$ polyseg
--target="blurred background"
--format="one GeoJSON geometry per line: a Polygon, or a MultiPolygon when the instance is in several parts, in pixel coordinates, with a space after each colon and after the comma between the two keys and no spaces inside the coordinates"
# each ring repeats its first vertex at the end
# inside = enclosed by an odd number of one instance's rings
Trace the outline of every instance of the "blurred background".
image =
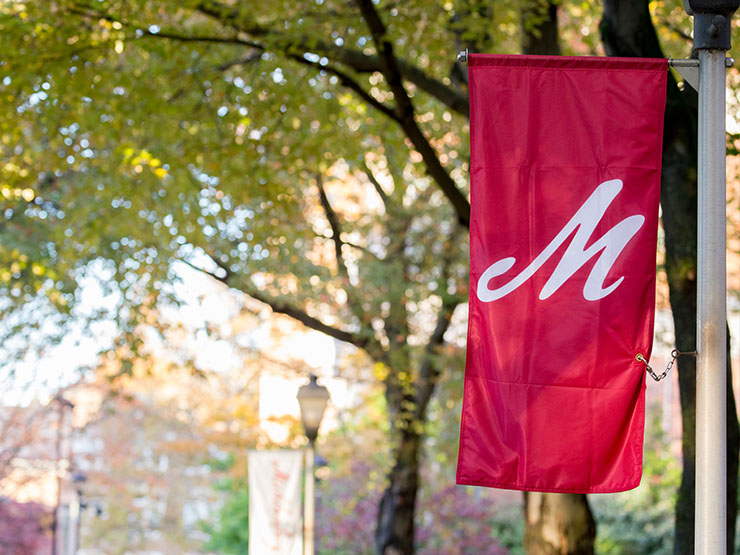
{"type": "MultiPolygon", "coordinates": [[[[693,24],[678,1],[551,2],[539,0],[272,0],[0,0],[0,553],[109,554],[248,553],[248,449],[306,448],[296,394],[314,373],[331,395],[316,441],[316,553],[594,553],[627,554],[693,553],[694,359],[682,356],[665,382],[648,382],[643,481],[635,491],[606,495],[533,494],[454,485],[467,328],[469,192],[467,66],[456,61],[458,52],[690,57],[693,24]]],[[[696,268],[696,93],[672,72],[668,92],[653,368],[665,369],[672,349],[694,351],[696,268]]],[[[728,70],[728,223],[731,356],[738,365],[740,262],[738,154],[738,70],[728,70]]],[[[730,403],[730,515],[729,546],[735,545],[738,439],[736,407],[730,403]]]]}

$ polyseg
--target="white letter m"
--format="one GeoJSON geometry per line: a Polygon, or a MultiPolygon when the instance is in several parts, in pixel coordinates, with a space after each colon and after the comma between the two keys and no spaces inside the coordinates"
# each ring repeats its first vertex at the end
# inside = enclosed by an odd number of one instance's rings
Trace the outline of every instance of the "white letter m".
{"type": "Polygon", "coordinates": [[[614,291],[624,279],[623,275],[607,287],[603,287],[607,274],[627,244],[642,226],[645,219],[642,215],[629,216],[613,227],[587,249],[585,245],[609,206],[623,187],[623,181],[617,179],[604,182],[598,186],[566,225],[540,254],[519,274],[506,284],[494,289],[488,287],[489,281],[507,272],[517,260],[513,257],[504,258],[490,265],[477,282],[477,296],[483,302],[490,302],[501,298],[518,288],[532,276],[566,240],[575,230],[576,232],[561,259],[540,293],[539,300],[545,300],[553,294],[590,259],[601,252],[584,285],[583,293],[585,300],[594,301],[605,297],[614,291]]]}

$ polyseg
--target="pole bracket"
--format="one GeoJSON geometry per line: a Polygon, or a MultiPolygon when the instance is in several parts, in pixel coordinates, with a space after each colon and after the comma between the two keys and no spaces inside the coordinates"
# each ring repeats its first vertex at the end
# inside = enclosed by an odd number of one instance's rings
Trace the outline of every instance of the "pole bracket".
{"type": "MultiPolygon", "coordinates": [[[[675,68],[687,84],[691,86],[693,89],[698,91],[699,84],[699,61],[697,58],[683,59],[676,59],[668,58],[668,66],[675,68]]],[[[735,62],[734,58],[730,57],[725,57],[725,67],[730,68],[734,66],[735,62]]]]}

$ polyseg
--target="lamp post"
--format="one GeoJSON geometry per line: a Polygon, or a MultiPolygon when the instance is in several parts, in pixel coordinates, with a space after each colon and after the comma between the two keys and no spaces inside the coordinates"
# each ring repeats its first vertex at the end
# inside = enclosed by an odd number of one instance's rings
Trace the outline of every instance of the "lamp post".
{"type": "MultiPolygon", "coordinates": [[[[56,440],[56,468],[57,490],[56,502],[53,514],[52,527],[51,555],[57,555],[60,550],[59,547],[60,537],[59,528],[60,520],[59,516],[62,498],[62,489],[64,476],[62,466],[62,446],[65,430],[65,413],[67,409],[73,410],[74,404],[63,397],[60,392],[54,399],[58,406],[58,426],[56,440]]],[[[65,461],[65,471],[69,463],[69,449],[65,461]]]]}
{"type": "Polygon", "coordinates": [[[300,387],[297,396],[299,404],[304,432],[309,442],[306,452],[305,471],[304,533],[304,555],[314,555],[314,511],[315,507],[314,486],[314,446],[323,414],[329,398],[328,388],[317,384],[317,375],[311,374],[309,378],[309,383],[300,387]]]}
{"type": "Polygon", "coordinates": [[[71,480],[75,487],[75,497],[69,506],[68,532],[67,535],[67,553],[70,555],[77,555],[79,548],[82,509],[84,508],[83,502],[83,491],[82,486],[87,480],[87,476],[83,473],[78,471],[71,474],[71,480]]]}

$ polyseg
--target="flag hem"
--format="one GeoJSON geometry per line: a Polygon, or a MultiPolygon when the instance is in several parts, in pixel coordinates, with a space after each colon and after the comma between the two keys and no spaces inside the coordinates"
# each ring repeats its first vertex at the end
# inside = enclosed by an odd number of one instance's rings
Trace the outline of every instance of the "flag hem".
{"type": "Polygon", "coordinates": [[[591,494],[604,494],[625,492],[637,488],[641,482],[641,475],[640,478],[634,483],[606,488],[542,488],[534,486],[521,485],[517,484],[507,484],[490,482],[481,480],[468,480],[457,478],[455,484],[465,486],[478,486],[519,491],[551,493],[591,494]]]}

